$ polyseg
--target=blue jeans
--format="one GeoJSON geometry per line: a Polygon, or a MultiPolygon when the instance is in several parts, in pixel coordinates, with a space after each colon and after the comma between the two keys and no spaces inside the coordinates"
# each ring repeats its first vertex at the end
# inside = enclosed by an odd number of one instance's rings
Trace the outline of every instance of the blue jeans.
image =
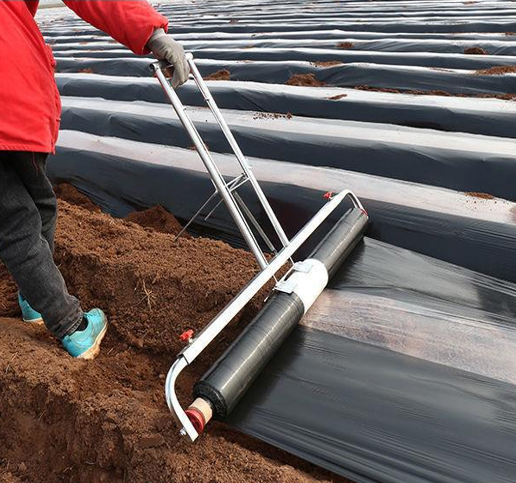
{"type": "Polygon", "coordinates": [[[46,326],[56,337],[61,338],[74,332],[82,320],[83,312],[77,299],[68,293],[64,280],[53,259],[54,238],[57,216],[57,203],[51,184],[45,172],[47,154],[26,152],[0,151],[0,257],[17,284],[22,295],[36,311],[41,313],[46,326]]]}

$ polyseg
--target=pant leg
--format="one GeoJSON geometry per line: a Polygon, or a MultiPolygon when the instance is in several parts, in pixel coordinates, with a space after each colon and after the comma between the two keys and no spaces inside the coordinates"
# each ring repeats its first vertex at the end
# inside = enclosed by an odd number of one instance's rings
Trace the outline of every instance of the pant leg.
{"type": "Polygon", "coordinates": [[[42,228],[41,233],[43,237],[49,245],[51,252],[54,253],[54,238],[57,219],[57,201],[51,184],[46,174],[46,162],[48,155],[44,153],[18,153],[16,157],[13,157],[14,161],[10,163],[22,181],[39,212],[42,223],[42,228]],[[33,158],[31,163],[27,162],[18,162],[18,155],[24,158],[28,156],[33,158]]]}
{"type": "Polygon", "coordinates": [[[54,262],[50,245],[42,234],[43,224],[46,224],[46,236],[53,235],[52,211],[49,206],[47,186],[50,184],[42,167],[35,163],[32,153],[10,152],[0,152],[0,257],[18,285],[22,294],[35,310],[41,313],[47,327],[56,337],[60,338],[74,331],[80,323],[83,313],[77,299],[69,294],[62,276],[54,262]],[[43,207],[41,216],[38,206],[43,207]],[[37,199],[32,198],[29,189],[37,199]]]}

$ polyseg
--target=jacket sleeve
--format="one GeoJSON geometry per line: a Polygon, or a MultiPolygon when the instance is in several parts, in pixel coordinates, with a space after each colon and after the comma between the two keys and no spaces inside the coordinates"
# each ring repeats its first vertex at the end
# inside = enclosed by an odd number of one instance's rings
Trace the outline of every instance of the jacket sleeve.
{"type": "Polygon", "coordinates": [[[65,4],[84,20],[99,29],[103,31],[122,44],[126,46],[136,54],[146,54],[150,52],[146,47],[147,42],[157,27],[168,30],[168,20],[160,14],[145,0],[64,0],[65,4]]]}

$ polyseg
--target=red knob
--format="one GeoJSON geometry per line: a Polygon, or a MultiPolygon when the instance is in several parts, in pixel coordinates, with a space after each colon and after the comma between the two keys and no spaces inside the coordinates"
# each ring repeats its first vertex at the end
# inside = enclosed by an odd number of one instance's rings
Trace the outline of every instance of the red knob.
{"type": "Polygon", "coordinates": [[[193,336],[194,335],[194,331],[191,329],[188,330],[181,334],[179,339],[184,342],[186,342],[190,340],[193,336]]]}
{"type": "Polygon", "coordinates": [[[332,198],[334,194],[334,192],[330,191],[326,192],[323,196],[323,198],[328,200],[332,198]]]}
{"type": "Polygon", "coordinates": [[[200,411],[195,408],[189,407],[185,412],[187,416],[197,432],[199,434],[203,432],[206,422],[203,415],[200,411]]]}

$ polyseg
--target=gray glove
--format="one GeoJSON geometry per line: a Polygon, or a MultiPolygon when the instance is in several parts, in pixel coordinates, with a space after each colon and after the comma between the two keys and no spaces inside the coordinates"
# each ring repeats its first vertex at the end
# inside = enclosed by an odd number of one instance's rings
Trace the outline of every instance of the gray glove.
{"type": "Polygon", "coordinates": [[[183,84],[188,80],[190,69],[187,61],[185,57],[185,53],[183,47],[177,42],[173,40],[171,36],[167,35],[163,29],[160,28],[155,30],[155,31],[147,43],[147,47],[150,49],[157,59],[161,60],[165,60],[171,64],[174,68],[172,79],[172,86],[174,89],[183,84]]]}

